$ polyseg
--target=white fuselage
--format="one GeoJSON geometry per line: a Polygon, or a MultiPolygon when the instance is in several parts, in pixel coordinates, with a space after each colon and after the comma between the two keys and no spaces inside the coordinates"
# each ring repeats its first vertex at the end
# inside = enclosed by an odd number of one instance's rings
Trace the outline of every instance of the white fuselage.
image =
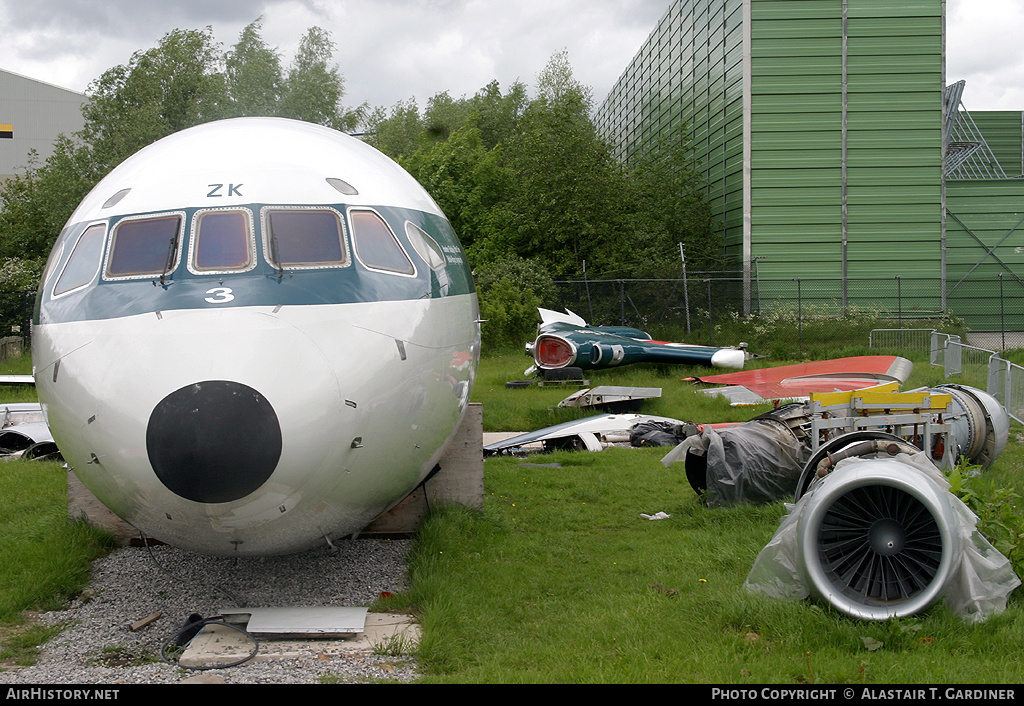
{"type": "Polygon", "coordinates": [[[283,554],[356,533],[411,492],[435,467],[458,428],[469,399],[479,357],[478,302],[469,269],[455,234],[426,192],[390,160],[355,139],[318,126],[278,119],[238,119],[203,125],[171,136],[139,152],[107,176],[80,205],[56,243],[40,288],[32,344],[36,384],[55,442],[77,476],[107,507],[148,536],[188,549],[215,555],[283,554]]]}
{"type": "Polygon", "coordinates": [[[468,360],[471,329],[455,336],[452,326],[471,302],[426,300],[294,307],[172,311],[101,321],[67,323],[36,327],[37,384],[54,434],[73,471],[110,509],[151,537],[211,554],[283,553],[356,532],[406,495],[431,470],[459,423],[469,394],[468,360]],[[202,380],[233,380],[262,392],[281,421],[282,449],[279,463],[268,481],[245,498],[221,503],[193,502],[170,491],[149,468],[146,441],[147,421],[157,404],[172,391],[202,380]]]}

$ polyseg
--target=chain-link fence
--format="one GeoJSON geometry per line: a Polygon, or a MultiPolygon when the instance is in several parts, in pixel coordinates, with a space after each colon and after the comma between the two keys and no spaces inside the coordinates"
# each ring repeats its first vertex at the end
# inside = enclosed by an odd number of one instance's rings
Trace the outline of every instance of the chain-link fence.
{"type": "Polygon", "coordinates": [[[795,325],[798,337],[812,323],[823,335],[844,335],[853,317],[872,321],[870,328],[952,328],[973,336],[985,333],[983,345],[1001,350],[1024,347],[1024,287],[1016,277],[981,278],[944,285],[940,279],[901,277],[845,280],[818,278],[767,279],[754,277],[747,281],[730,273],[696,273],[675,279],[557,280],[558,297],[550,306],[570,309],[594,325],[628,325],[644,329],[663,328],[685,332],[692,340],[715,345],[731,342],[716,340],[726,321],[755,318],[768,323],[785,319],[795,325]]]}

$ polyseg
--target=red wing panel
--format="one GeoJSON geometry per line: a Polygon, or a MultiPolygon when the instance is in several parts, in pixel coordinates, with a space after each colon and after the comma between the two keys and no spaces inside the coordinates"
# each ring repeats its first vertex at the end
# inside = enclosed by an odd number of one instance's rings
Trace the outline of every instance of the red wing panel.
{"type": "Polygon", "coordinates": [[[861,389],[888,382],[905,382],[913,367],[909,360],[896,356],[859,356],[752,370],[697,378],[701,382],[715,384],[743,386],[765,399],[807,396],[815,392],[847,391],[861,389]]]}

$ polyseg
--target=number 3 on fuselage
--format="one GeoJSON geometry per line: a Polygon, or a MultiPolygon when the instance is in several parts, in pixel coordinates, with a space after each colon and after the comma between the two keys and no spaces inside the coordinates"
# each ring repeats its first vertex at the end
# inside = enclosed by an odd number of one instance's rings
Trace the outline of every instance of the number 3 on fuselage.
{"type": "Polygon", "coordinates": [[[234,296],[230,288],[222,287],[218,287],[206,291],[207,296],[205,299],[206,302],[214,304],[221,303],[226,303],[234,300],[234,296]]]}

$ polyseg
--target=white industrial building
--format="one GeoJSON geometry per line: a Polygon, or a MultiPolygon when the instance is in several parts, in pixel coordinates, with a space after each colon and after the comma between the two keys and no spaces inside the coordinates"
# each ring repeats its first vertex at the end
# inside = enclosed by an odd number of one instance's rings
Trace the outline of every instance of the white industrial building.
{"type": "Polygon", "coordinates": [[[30,152],[35,149],[41,163],[51,154],[54,142],[60,134],[70,135],[83,127],[82,106],[86,99],[85,94],[60,87],[0,69],[0,182],[17,173],[28,165],[30,152]]]}

